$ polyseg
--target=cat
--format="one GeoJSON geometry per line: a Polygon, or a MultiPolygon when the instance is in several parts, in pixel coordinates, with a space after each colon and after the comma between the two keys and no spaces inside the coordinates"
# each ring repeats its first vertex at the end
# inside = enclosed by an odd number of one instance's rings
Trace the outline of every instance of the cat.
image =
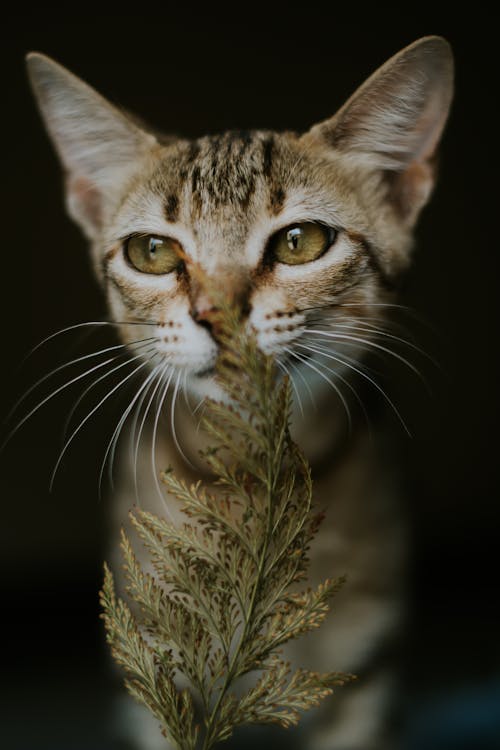
{"type": "MultiPolygon", "coordinates": [[[[68,212],[90,241],[92,262],[123,342],[129,345],[135,370],[144,377],[130,405],[140,410],[185,388],[188,400],[221,395],[213,378],[218,349],[213,303],[199,276],[189,272],[195,262],[240,305],[247,325],[254,330],[261,350],[274,355],[281,369],[291,374],[296,395],[292,429],[312,464],[317,505],[327,508],[327,516],[312,549],[312,580],[346,572],[348,580],[326,625],[289,649],[289,657],[300,666],[356,672],[360,681],[343,689],[304,723],[297,739],[306,750],[380,750],[390,745],[387,711],[394,686],[390,648],[396,644],[404,612],[404,569],[407,552],[406,529],[394,470],[381,456],[382,448],[359,419],[348,432],[347,396],[354,380],[372,380],[361,364],[367,349],[388,350],[390,334],[382,327],[398,281],[411,262],[414,226],[434,186],[436,152],[452,100],[453,60],[449,44],[440,37],[424,37],[399,52],[371,76],[333,117],[313,126],[308,132],[233,131],[192,140],[160,135],[111,104],[58,63],[39,53],[27,55],[29,74],[39,108],[64,168],[68,212]]],[[[158,414],[149,429],[154,451],[136,449],[135,461],[124,458],[114,505],[113,538],[136,500],[139,477],[141,501],[153,512],[166,513],[158,494],[157,469],[169,464],[190,480],[205,472],[196,455],[202,440],[188,405],[179,399],[171,411],[171,429],[158,428],[158,414]]],[[[142,714],[130,707],[129,722],[138,748],[165,748],[165,742],[142,714]]],[[[174,502],[168,502],[168,513],[178,518],[174,502]]]]}

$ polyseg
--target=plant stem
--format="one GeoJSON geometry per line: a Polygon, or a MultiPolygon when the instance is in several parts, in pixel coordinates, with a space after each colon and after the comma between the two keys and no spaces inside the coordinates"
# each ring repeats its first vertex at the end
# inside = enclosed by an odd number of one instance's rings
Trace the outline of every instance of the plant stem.
{"type": "Polygon", "coordinates": [[[266,497],[267,505],[266,531],[261,549],[255,581],[246,614],[244,628],[241,636],[232,658],[231,663],[208,723],[202,750],[209,750],[213,745],[212,735],[222,701],[226,694],[235,676],[239,656],[247,638],[252,620],[257,595],[260,588],[265,571],[267,554],[272,535],[272,513],[276,479],[279,472],[279,465],[275,470],[273,458],[273,423],[269,416],[273,412],[270,408],[270,396],[269,379],[267,379],[265,391],[262,395],[262,401],[267,407],[264,411],[266,418],[265,431],[268,444],[267,457],[266,497]]]}

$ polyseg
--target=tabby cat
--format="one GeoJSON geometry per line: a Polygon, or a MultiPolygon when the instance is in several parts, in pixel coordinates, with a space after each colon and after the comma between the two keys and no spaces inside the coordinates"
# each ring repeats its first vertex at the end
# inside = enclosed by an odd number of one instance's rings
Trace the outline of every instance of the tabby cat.
{"type": "MultiPolygon", "coordinates": [[[[327,507],[327,516],[312,551],[312,579],[347,573],[348,583],[337,599],[335,613],[320,630],[290,647],[289,656],[301,666],[356,672],[360,678],[305,721],[297,735],[299,747],[311,750],[382,750],[389,741],[387,709],[394,682],[387,647],[395,644],[403,613],[405,530],[394,473],[382,460],[379,442],[370,438],[361,418],[348,425],[354,378],[378,388],[362,361],[366,350],[390,351],[391,338],[383,324],[397,280],[410,263],[415,223],[434,186],[435,156],[452,98],[453,61],[448,43],[440,37],[424,37],[401,51],[372,75],[335,115],[302,134],[261,130],[227,132],[194,140],[158,135],[114,106],[56,62],[36,52],[28,56],[29,73],[39,107],[64,168],[68,211],[90,241],[93,264],[123,342],[130,346],[132,367],[123,378],[142,376],[119,429],[131,414],[137,447],[123,461],[114,507],[114,535],[138,497],[151,510],[165,514],[157,472],[167,464],[191,480],[201,475],[196,449],[202,444],[192,403],[206,395],[219,395],[213,377],[218,351],[213,304],[199,276],[191,272],[195,262],[239,304],[263,351],[273,353],[280,368],[292,376],[296,396],[293,429],[313,465],[318,506],[327,507]],[[171,403],[169,429],[161,428],[157,404],[171,403]],[[145,415],[156,408],[150,427],[145,415]]],[[[129,730],[137,748],[165,748],[164,740],[137,708],[129,706],[129,730]]],[[[176,518],[175,504],[167,499],[168,512],[176,518]]]]}

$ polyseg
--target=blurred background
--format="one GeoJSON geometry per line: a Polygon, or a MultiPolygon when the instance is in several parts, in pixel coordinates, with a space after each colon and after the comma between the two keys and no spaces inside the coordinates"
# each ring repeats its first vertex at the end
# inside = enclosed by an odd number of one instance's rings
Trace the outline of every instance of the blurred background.
{"type": "MultiPolygon", "coordinates": [[[[410,588],[412,614],[405,655],[405,749],[410,750],[487,750],[500,747],[499,543],[498,464],[496,443],[498,396],[498,285],[497,210],[496,129],[493,46],[486,25],[455,10],[450,18],[408,7],[367,16],[359,7],[351,20],[309,5],[302,8],[244,5],[226,14],[216,7],[199,14],[165,3],[161,13],[107,15],[88,13],[66,17],[48,13],[5,16],[1,48],[3,85],[2,147],[2,363],[1,414],[6,414],[22,392],[45,372],[81,351],[77,335],[44,346],[20,368],[21,359],[34,344],[64,326],[105,317],[104,304],[92,275],[84,240],[64,213],[59,167],[33,103],[25,75],[23,57],[28,50],[40,50],[56,58],[103,93],[161,129],[191,136],[232,128],[303,129],[333,113],[363,79],[395,52],[423,34],[443,34],[453,45],[457,61],[457,94],[442,150],[438,188],[418,227],[418,252],[401,299],[430,324],[413,328],[418,344],[437,357],[445,374],[429,368],[432,396],[400,369],[392,373],[390,390],[413,433],[411,441],[394,425],[397,461],[404,476],[412,522],[413,561],[410,588]]],[[[107,658],[97,600],[104,554],[106,499],[97,500],[97,479],[103,452],[119,412],[111,408],[79,434],[78,445],[67,453],[51,495],[47,488],[72,398],[58,397],[27,422],[0,456],[2,510],[0,568],[4,604],[0,741],[5,750],[112,750],[104,722],[110,696],[107,658]]],[[[109,334],[102,346],[115,343],[109,334]]]]}

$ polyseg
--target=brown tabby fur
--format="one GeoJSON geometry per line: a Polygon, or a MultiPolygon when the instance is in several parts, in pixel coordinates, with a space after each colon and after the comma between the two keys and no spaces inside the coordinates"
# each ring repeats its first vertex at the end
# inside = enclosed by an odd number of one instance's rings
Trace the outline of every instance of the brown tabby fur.
{"type": "MultiPolygon", "coordinates": [[[[403,571],[407,545],[393,471],[384,464],[383,449],[360,424],[349,437],[342,403],[330,379],[343,388],[353,372],[345,357],[360,360],[376,334],[370,326],[381,324],[396,281],[409,263],[414,224],[433,187],[435,151],[446,120],[452,93],[452,59],[448,44],[439,37],[427,37],[404,49],[371,77],[335,116],[303,134],[262,131],[228,132],[191,141],[155,135],[118,110],[58,64],[39,54],[29,55],[29,69],[38,103],[65,169],[69,211],[90,240],[94,265],[115,321],[148,321],[142,326],[121,325],[120,334],[125,343],[155,336],[153,365],[168,363],[176,391],[184,378],[189,398],[218,393],[211,373],[218,349],[210,318],[211,302],[204,287],[189,271],[194,262],[238,301],[262,348],[291,370],[305,409],[297,402],[293,429],[314,466],[317,505],[327,508],[327,518],[312,551],[312,577],[347,573],[348,581],[328,625],[289,648],[290,658],[303,666],[354,671],[361,679],[318,712],[302,736],[301,747],[334,750],[386,748],[385,707],[392,676],[381,655],[385,647],[395,643],[402,616],[403,571]],[[316,261],[294,266],[273,262],[268,250],[269,239],[277,230],[295,223],[314,221],[338,230],[336,243],[316,261]],[[182,244],[186,259],[176,272],[157,276],[140,273],[126,261],[123,243],[133,232],[172,237],[182,244]],[[324,344],[345,363],[332,362],[313,352],[310,360],[301,361],[310,342],[324,344]],[[313,393],[316,409],[307,401],[307,390],[313,393]],[[331,332],[332,339],[310,330],[331,332]]],[[[190,411],[179,399],[175,414],[176,438],[162,428],[156,451],[160,466],[170,464],[191,480],[204,471],[195,457],[201,439],[190,411]],[[180,443],[192,466],[178,453],[180,443]]],[[[124,461],[113,527],[126,522],[126,511],[136,501],[132,466],[124,461]]],[[[140,498],[152,511],[164,512],[153,483],[149,453],[139,451],[140,498]]],[[[140,748],[156,748],[154,732],[141,721],[134,724],[140,748]]]]}

